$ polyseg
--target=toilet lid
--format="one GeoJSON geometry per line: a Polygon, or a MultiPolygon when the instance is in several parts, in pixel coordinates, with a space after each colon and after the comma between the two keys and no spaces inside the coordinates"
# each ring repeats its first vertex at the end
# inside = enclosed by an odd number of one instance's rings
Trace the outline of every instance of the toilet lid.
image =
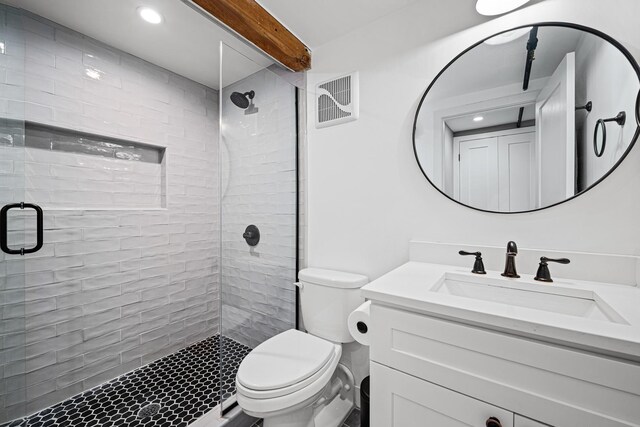
{"type": "Polygon", "coordinates": [[[292,329],[275,336],[259,345],[242,361],[237,374],[237,381],[244,386],[253,390],[271,390],[280,389],[303,381],[322,369],[328,362],[334,353],[334,344],[314,336],[292,329]]]}

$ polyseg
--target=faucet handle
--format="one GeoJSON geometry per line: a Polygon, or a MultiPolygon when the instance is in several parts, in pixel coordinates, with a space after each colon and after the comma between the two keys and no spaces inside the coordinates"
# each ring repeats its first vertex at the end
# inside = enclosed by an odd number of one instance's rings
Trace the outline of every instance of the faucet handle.
{"type": "Polygon", "coordinates": [[[563,264],[568,264],[570,263],[570,259],[566,258],[550,259],[552,258],[544,257],[544,256],[540,258],[541,263],[542,262],[553,262],[563,264]]]}
{"type": "Polygon", "coordinates": [[[516,254],[518,253],[518,250],[516,242],[512,241],[509,241],[507,245],[507,253],[516,254]]]}
{"type": "Polygon", "coordinates": [[[569,264],[570,260],[566,258],[552,259],[544,256],[540,258],[540,263],[534,280],[550,283],[553,282],[550,273],[548,266],[548,262],[553,262],[561,264],[569,264]]]}
{"type": "Polygon", "coordinates": [[[475,260],[473,268],[472,273],[477,274],[486,274],[486,271],[485,271],[481,252],[469,252],[461,250],[460,249],[459,254],[459,255],[466,256],[475,256],[475,260]]]}

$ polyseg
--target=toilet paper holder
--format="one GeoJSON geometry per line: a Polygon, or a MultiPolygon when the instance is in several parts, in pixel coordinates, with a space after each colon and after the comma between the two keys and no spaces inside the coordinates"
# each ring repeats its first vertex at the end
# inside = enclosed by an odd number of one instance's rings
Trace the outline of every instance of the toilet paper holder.
{"type": "Polygon", "coordinates": [[[371,301],[366,301],[353,311],[351,313],[348,318],[348,329],[353,339],[362,345],[369,346],[371,336],[369,333],[369,325],[371,321],[369,309],[371,305],[371,301]]]}
{"type": "Polygon", "coordinates": [[[361,321],[358,321],[356,325],[356,326],[358,330],[361,334],[365,334],[368,332],[368,328],[367,324],[361,321]]]}

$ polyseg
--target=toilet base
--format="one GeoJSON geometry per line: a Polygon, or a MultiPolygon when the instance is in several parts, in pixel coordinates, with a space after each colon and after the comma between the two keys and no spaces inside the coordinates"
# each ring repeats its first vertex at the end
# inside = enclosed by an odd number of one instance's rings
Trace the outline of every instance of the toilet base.
{"type": "Polygon", "coordinates": [[[300,409],[296,411],[265,418],[263,422],[263,427],[316,427],[314,419],[314,411],[312,407],[308,406],[300,409]]]}
{"type": "Polygon", "coordinates": [[[338,427],[342,425],[354,407],[353,399],[348,398],[343,400],[336,396],[330,404],[323,407],[316,415],[314,420],[315,422],[315,427],[323,427],[327,426],[334,427],[338,427]]]}
{"type": "Polygon", "coordinates": [[[312,406],[302,407],[296,411],[264,418],[263,427],[340,427],[349,414],[354,406],[352,398],[348,398],[344,400],[337,396],[328,404],[314,410],[312,406]]]}

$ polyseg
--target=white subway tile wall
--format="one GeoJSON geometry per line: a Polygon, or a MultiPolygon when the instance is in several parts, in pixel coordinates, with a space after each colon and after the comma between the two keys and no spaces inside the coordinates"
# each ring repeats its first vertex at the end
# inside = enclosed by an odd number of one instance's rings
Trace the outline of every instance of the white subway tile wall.
{"type": "Polygon", "coordinates": [[[24,154],[27,167],[24,176],[24,188],[14,187],[16,191],[25,191],[25,201],[38,204],[44,208],[85,208],[89,209],[104,208],[118,209],[135,208],[163,208],[163,196],[165,190],[163,186],[165,168],[160,164],[114,159],[27,147],[24,154]]]}
{"type": "Polygon", "coordinates": [[[222,308],[221,329],[223,334],[252,348],[278,333],[295,327],[296,231],[296,117],[295,87],[268,70],[263,70],[223,89],[222,104],[222,261],[222,308]],[[245,115],[243,110],[231,103],[229,96],[234,90],[243,93],[255,90],[254,102],[259,111],[255,114],[245,115]],[[257,225],[261,234],[260,244],[252,248],[240,237],[249,224],[257,225]]]}
{"type": "MultiPolygon", "coordinates": [[[[219,326],[218,223],[218,92],[35,16],[22,14],[6,7],[0,10],[0,37],[6,44],[6,55],[0,55],[0,117],[25,120],[166,147],[165,166],[21,147],[21,138],[14,138],[15,148],[0,134],[0,198],[3,202],[28,200],[45,207],[44,249],[27,257],[0,255],[0,422],[15,418],[50,405],[218,332],[219,326]],[[89,78],[86,70],[95,70],[100,79],[89,78]],[[164,199],[160,187],[167,188],[164,199]]],[[[21,236],[19,221],[13,221],[15,240],[35,240],[32,230],[21,236]]]]}

